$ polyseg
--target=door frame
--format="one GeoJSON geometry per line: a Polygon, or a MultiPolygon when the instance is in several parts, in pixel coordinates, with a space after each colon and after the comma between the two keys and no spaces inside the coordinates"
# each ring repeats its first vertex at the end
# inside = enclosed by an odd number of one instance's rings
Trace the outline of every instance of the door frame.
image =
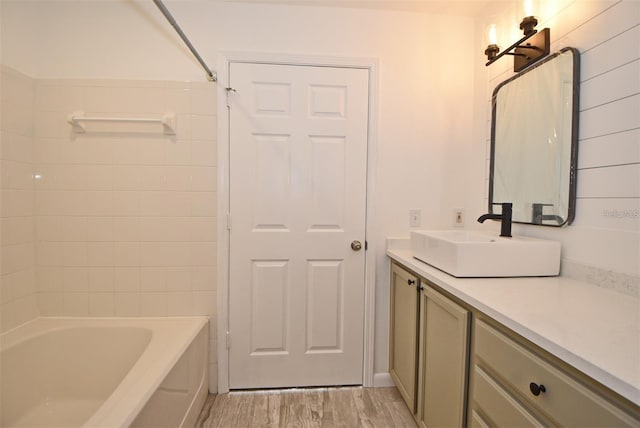
{"type": "Polygon", "coordinates": [[[377,167],[378,60],[369,58],[357,58],[242,52],[220,52],[218,57],[217,120],[217,267],[217,311],[216,315],[217,335],[217,383],[218,393],[225,393],[229,391],[229,354],[227,346],[227,334],[229,326],[229,279],[230,239],[227,224],[228,220],[230,191],[229,160],[230,147],[229,132],[229,111],[227,107],[227,85],[229,81],[229,67],[231,63],[261,63],[285,65],[333,67],[366,69],[369,73],[368,100],[366,203],[365,233],[368,244],[365,256],[365,264],[363,362],[363,387],[374,386],[375,314],[375,297],[376,247],[374,229],[374,190],[377,167]]]}

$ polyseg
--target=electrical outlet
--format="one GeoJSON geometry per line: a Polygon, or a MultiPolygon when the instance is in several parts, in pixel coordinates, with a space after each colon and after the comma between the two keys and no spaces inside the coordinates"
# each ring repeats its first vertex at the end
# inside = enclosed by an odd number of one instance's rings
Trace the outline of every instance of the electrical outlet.
{"type": "Polygon", "coordinates": [[[412,227],[420,227],[421,225],[421,210],[414,209],[409,211],[409,226],[412,227]]]}
{"type": "Polygon", "coordinates": [[[457,208],[453,210],[453,226],[456,227],[464,227],[465,217],[465,212],[463,208],[457,208]]]}

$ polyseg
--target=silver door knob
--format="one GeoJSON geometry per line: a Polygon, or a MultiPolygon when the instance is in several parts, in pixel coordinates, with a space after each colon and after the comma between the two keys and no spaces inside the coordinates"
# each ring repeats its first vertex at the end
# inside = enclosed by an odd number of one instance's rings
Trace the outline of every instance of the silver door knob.
{"type": "Polygon", "coordinates": [[[352,250],[356,251],[360,251],[362,249],[362,245],[360,241],[356,240],[354,240],[351,244],[351,246],[352,250]]]}

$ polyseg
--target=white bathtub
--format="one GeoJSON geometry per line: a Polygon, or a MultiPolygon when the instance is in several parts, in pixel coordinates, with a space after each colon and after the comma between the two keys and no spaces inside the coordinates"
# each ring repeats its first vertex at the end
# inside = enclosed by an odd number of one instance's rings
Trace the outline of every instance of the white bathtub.
{"type": "Polygon", "coordinates": [[[39,318],[0,336],[0,376],[1,382],[0,427],[120,427],[135,426],[164,427],[193,426],[207,394],[208,362],[208,320],[204,317],[179,317],[173,318],[39,318]]]}

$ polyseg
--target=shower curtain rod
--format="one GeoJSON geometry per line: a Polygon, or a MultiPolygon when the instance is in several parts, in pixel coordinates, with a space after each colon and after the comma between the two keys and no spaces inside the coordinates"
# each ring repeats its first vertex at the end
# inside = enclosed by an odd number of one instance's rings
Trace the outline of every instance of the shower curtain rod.
{"type": "Polygon", "coordinates": [[[173,27],[203,68],[206,72],[209,80],[215,82],[217,81],[217,73],[209,68],[187,37],[181,29],[172,15],[162,2],[161,0],[153,0],[154,3],[173,27]]]}

